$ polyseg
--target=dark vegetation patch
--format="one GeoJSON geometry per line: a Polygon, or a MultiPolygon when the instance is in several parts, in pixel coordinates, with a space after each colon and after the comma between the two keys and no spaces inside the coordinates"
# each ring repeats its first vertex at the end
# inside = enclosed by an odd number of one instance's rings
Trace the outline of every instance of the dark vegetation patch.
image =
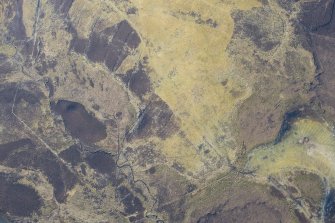
{"type": "Polygon", "coordinates": [[[137,138],[144,138],[148,136],[157,136],[164,139],[170,136],[178,130],[176,119],[173,113],[170,109],[168,105],[157,96],[152,96],[152,97],[145,109],[141,111],[136,128],[133,132],[128,134],[128,139],[137,138]]]}
{"type": "Polygon", "coordinates": [[[315,102],[318,112],[324,116],[326,120],[335,125],[335,101],[334,92],[335,76],[334,74],[335,66],[332,59],[335,54],[335,25],[334,14],[335,4],[334,0],[321,0],[319,1],[310,1],[301,3],[300,24],[307,30],[308,34],[305,34],[310,38],[308,50],[312,51],[315,60],[315,64],[318,70],[318,75],[315,77],[318,84],[313,90],[316,92],[317,98],[315,102]]]}
{"type": "Polygon", "coordinates": [[[292,11],[294,4],[298,2],[300,0],[277,0],[278,3],[281,7],[289,12],[293,12],[292,11]]]}
{"type": "Polygon", "coordinates": [[[47,176],[48,180],[54,188],[54,193],[55,197],[58,202],[64,202],[67,196],[67,191],[71,190],[77,182],[76,176],[72,174],[66,166],[58,161],[57,159],[51,152],[47,151],[40,153],[35,154],[27,151],[28,152],[19,152],[9,159],[8,165],[12,167],[17,167],[27,168],[31,167],[34,168],[39,169],[47,176]],[[18,167],[17,162],[21,163],[18,167]]]}
{"type": "Polygon", "coordinates": [[[13,103],[13,100],[16,92],[16,97],[15,99],[17,104],[23,100],[29,103],[34,105],[40,102],[41,94],[33,93],[27,90],[21,88],[17,88],[16,84],[5,84],[1,86],[0,87],[0,103],[3,104],[9,104],[13,103]]]}
{"type": "Polygon", "coordinates": [[[74,1],[75,0],[52,0],[50,1],[52,5],[53,5],[56,12],[56,13],[67,16],[74,1]]]}
{"type": "Polygon", "coordinates": [[[2,53],[0,53],[0,63],[2,63],[6,60],[8,59],[6,55],[2,53]]]}
{"type": "Polygon", "coordinates": [[[175,169],[163,166],[156,166],[156,172],[151,176],[154,180],[152,186],[157,188],[157,212],[165,212],[169,217],[169,222],[181,222],[185,219],[185,215],[187,211],[187,198],[186,194],[190,193],[191,190],[195,189],[195,185],[193,185],[186,179],[177,171],[175,169]]]}
{"type": "MultiPolygon", "coordinates": [[[[319,74],[313,79],[303,76],[307,74],[305,65],[301,61],[301,57],[293,52],[287,52],[286,59],[284,62],[285,72],[290,75],[290,79],[284,83],[289,84],[286,89],[292,91],[292,98],[290,102],[278,102],[278,105],[271,101],[278,100],[276,95],[259,95],[248,99],[242,104],[238,117],[239,122],[238,126],[239,132],[238,136],[240,141],[245,144],[248,149],[269,142],[279,143],[290,128],[291,124],[299,117],[309,116],[313,118],[318,118],[323,115],[330,122],[335,123],[335,92],[334,88],[335,84],[334,65],[333,60],[335,49],[335,42],[333,38],[329,38],[335,30],[335,25],[332,29],[333,18],[334,0],[328,0],[301,2],[286,0],[282,0],[283,4],[289,2],[287,6],[291,7],[295,4],[301,4],[302,9],[299,20],[296,24],[298,39],[305,48],[312,51],[319,74]],[[299,91],[306,95],[307,101],[297,100],[299,91]],[[302,112],[299,107],[304,109],[302,112]]],[[[255,26],[262,26],[267,33],[270,29],[266,28],[266,21],[272,21],[272,19],[267,19],[263,16],[270,16],[264,9],[260,9],[261,11],[254,10],[243,12],[238,11],[234,15],[236,24],[234,36],[245,38],[250,32],[253,37],[247,37],[261,42],[268,34],[259,32],[260,28],[255,26]],[[260,22],[258,18],[250,19],[259,14],[264,23],[260,22]]],[[[259,89],[258,92],[267,93],[268,89],[259,89]]],[[[259,42],[254,44],[260,46],[259,42]]],[[[275,34],[271,30],[271,35],[275,34]]]]}
{"type": "Polygon", "coordinates": [[[77,182],[77,177],[71,173],[69,169],[55,157],[53,153],[47,150],[40,148],[36,148],[33,142],[29,139],[22,139],[20,140],[0,145],[0,151],[2,155],[0,161],[4,165],[14,168],[30,168],[37,169],[43,172],[50,182],[54,188],[54,194],[56,199],[60,202],[64,202],[66,198],[66,192],[71,189],[77,182]]]}
{"type": "Polygon", "coordinates": [[[20,48],[20,53],[26,57],[26,61],[25,65],[29,67],[31,64],[29,60],[29,59],[31,56],[35,58],[36,58],[39,51],[38,48],[42,46],[42,44],[40,41],[37,45],[36,42],[34,45],[34,41],[33,39],[29,39],[21,43],[20,48]]]}
{"type": "Polygon", "coordinates": [[[72,49],[76,52],[80,54],[86,54],[87,49],[88,47],[89,41],[88,39],[84,39],[76,38],[71,41],[71,49],[72,49]]]}
{"type": "Polygon", "coordinates": [[[209,223],[230,222],[249,223],[253,222],[262,223],[279,223],[283,222],[282,220],[281,213],[277,210],[269,206],[265,203],[252,202],[245,205],[241,207],[236,207],[230,210],[221,210],[223,211],[218,210],[208,214],[200,218],[197,222],[200,223],[209,223]]]}
{"type": "Polygon", "coordinates": [[[40,119],[40,102],[44,97],[43,93],[39,91],[38,86],[31,82],[25,82],[20,84],[16,83],[6,83],[0,84],[0,118],[2,126],[7,130],[2,132],[2,137],[8,140],[13,141],[17,139],[17,132],[22,132],[23,126],[18,120],[12,113],[12,108],[16,115],[19,115],[21,119],[25,120],[28,123],[36,119],[40,119]],[[15,105],[14,102],[14,96],[15,98],[15,105]]]}
{"type": "Polygon", "coordinates": [[[45,85],[49,92],[49,98],[53,97],[55,91],[54,86],[52,82],[52,79],[51,78],[47,78],[45,82],[45,85]]]}
{"type": "Polygon", "coordinates": [[[299,223],[310,223],[310,222],[304,214],[297,210],[294,211],[294,212],[298,219],[299,223]]]}
{"type": "Polygon", "coordinates": [[[334,74],[335,66],[332,59],[335,55],[335,41],[331,38],[324,37],[319,35],[312,35],[312,38],[314,46],[317,61],[320,65],[321,73],[318,77],[319,85],[316,89],[317,95],[320,102],[321,109],[322,109],[328,119],[334,123],[335,121],[335,114],[334,110],[335,106],[335,98],[334,96],[335,90],[334,86],[335,82],[334,74]]]}
{"type": "Polygon", "coordinates": [[[302,3],[301,6],[300,20],[302,25],[303,25],[310,31],[325,32],[325,33],[329,32],[329,31],[333,33],[335,30],[334,31],[335,25],[333,19],[334,4],[334,0],[321,0],[317,1],[313,0],[315,1],[307,1],[302,3]]]}
{"type": "Polygon", "coordinates": [[[2,162],[6,160],[9,156],[12,153],[21,148],[28,149],[33,149],[36,147],[30,139],[20,139],[20,140],[4,144],[0,144],[0,162],[2,162]]]}
{"type": "Polygon", "coordinates": [[[156,168],[154,167],[152,167],[147,170],[145,171],[150,174],[155,174],[156,170],[156,168]]]}
{"type": "Polygon", "coordinates": [[[123,46],[121,47],[125,46],[125,44],[132,49],[133,49],[137,48],[141,41],[137,33],[136,32],[130,25],[127,20],[124,20],[117,24],[117,31],[112,40],[112,45],[114,44],[120,47],[123,46]]]}
{"type": "Polygon", "coordinates": [[[141,166],[144,167],[154,165],[162,159],[162,157],[155,147],[157,146],[151,143],[149,143],[147,144],[138,146],[132,151],[130,151],[126,152],[126,155],[136,156],[136,163],[141,166]]]}
{"type": "Polygon", "coordinates": [[[251,40],[260,50],[265,51],[269,51],[273,49],[280,44],[282,36],[284,32],[284,25],[280,18],[272,11],[267,8],[259,8],[248,11],[237,11],[232,14],[233,18],[235,22],[234,34],[234,38],[239,37],[237,38],[247,39],[251,40]]]}
{"type": "MultiPolygon", "coordinates": [[[[35,42],[33,38],[28,38],[24,24],[22,20],[23,18],[23,13],[22,8],[23,0],[17,0],[13,1],[9,0],[1,1],[1,6],[2,14],[4,15],[4,19],[2,23],[7,29],[2,32],[3,38],[3,43],[14,46],[18,49],[18,53],[21,53],[23,61],[25,66],[31,66],[31,57],[36,58],[42,47],[42,42],[38,38],[35,42]]],[[[9,70],[6,66],[4,70],[9,70]]],[[[19,56],[19,54],[16,55],[19,56]]]]}
{"type": "MultiPolygon", "coordinates": [[[[322,79],[323,73],[317,79],[312,74],[313,70],[306,66],[306,59],[300,54],[294,51],[287,51],[284,58],[283,63],[273,63],[255,53],[255,52],[249,54],[253,58],[250,62],[242,58],[241,63],[256,74],[261,73],[273,72],[282,66],[285,78],[281,77],[276,77],[266,78],[261,76],[254,87],[257,89],[252,96],[243,102],[238,111],[237,120],[236,136],[240,143],[241,147],[245,147],[251,149],[259,145],[273,142],[278,144],[290,128],[291,123],[301,116],[305,116],[304,112],[300,113],[299,108],[305,108],[310,111],[315,109],[318,105],[318,101],[315,97],[315,93],[319,87],[319,80],[322,79]],[[285,94],[284,99],[278,97],[281,93],[285,94]]],[[[273,12],[268,5],[263,5],[263,8],[254,9],[245,11],[237,11],[232,14],[236,25],[231,50],[233,56],[235,54],[240,55],[243,51],[237,51],[234,47],[239,41],[247,39],[251,40],[261,51],[267,51],[277,47],[267,42],[280,44],[285,26],[280,16],[273,12]]],[[[305,28],[297,21],[292,21],[297,30],[290,43],[293,48],[302,46],[306,48],[311,42],[305,28]]],[[[292,9],[293,5],[299,6],[300,2],[293,0],[277,0],[277,2],[281,2],[283,6],[292,9]]],[[[323,111],[322,110],[308,114],[313,118],[318,118],[323,111]]],[[[335,82],[328,83],[330,91],[335,82]]],[[[308,50],[314,48],[309,45],[308,50]]],[[[326,43],[322,46],[328,47],[326,43]]]]}
{"type": "Polygon", "coordinates": [[[132,217],[130,217],[131,222],[134,222],[143,218],[144,216],[144,210],[145,210],[141,201],[138,197],[134,196],[134,195],[128,188],[124,186],[121,186],[117,188],[116,191],[124,207],[124,211],[126,215],[132,215],[136,214],[136,216],[132,217]]]}
{"type": "Polygon", "coordinates": [[[42,204],[41,198],[36,191],[32,188],[22,184],[18,183],[8,174],[0,173],[0,213],[8,213],[15,216],[25,217],[26,216],[31,216],[33,212],[38,212],[42,204]]]}
{"type": "Polygon", "coordinates": [[[176,17],[180,16],[185,17],[189,17],[193,18],[195,23],[202,25],[204,25],[208,26],[212,28],[216,28],[218,25],[218,23],[214,20],[211,18],[204,19],[200,13],[194,11],[186,12],[180,11],[176,13],[175,14],[176,17]]]}
{"type": "Polygon", "coordinates": [[[150,80],[146,72],[146,70],[143,64],[140,64],[138,67],[130,70],[124,75],[120,75],[125,84],[129,87],[129,89],[142,99],[145,94],[149,93],[151,89],[151,85],[150,80]]]}
{"type": "Polygon", "coordinates": [[[87,172],[86,167],[84,164],[81,164],[80,166],[82,174],[86,176],[87,172]]]}
{"type": "MultiPolygon", "coordinates": [[[[309,212],[316,218],[320,219],[323,214],[322,211],[322,205],[325,195],[325,187],[324,180],[319,176],[313,173],[302,171],[296,171],[289,179],[293,186],[288,186],[286,189],[289,194],[297,204],[305,203],[309,208],[309,212]]],[[[305,217],[301,212],[299,216],[299,211],[296,209],[295,213],[297,217],[301,219],[302,222],[304,222],[303,219],[305,217]]]]}
{"type": "Polygon", "coordinates": [[[11,63],[7,61],[5,62],[1,62],[1,59],[0,62],[0,75],[2,74],[6,74],[12,72],[15,68],[11,63]]]}
{"type": "Polygon", "coordinates": [[[325,186],[322,180],[318,175],[311,173],[302,171],[297,171],[292,179],[293,184],[300,190],[301,194],[305,199],[309,201],[310,204],[319,207],[324,196],[325,190],[325,186]]]}
{"type": "Polygon", "coordinates": [[[247,150],[251,149],[261,144],[268,143],[275,140],[280,130],[283,117],[282,118],[283,113],[282,108],[276,108],[276,106],[271,104],[274,103],[276,99],[267,99],[267,97],[271,98],[271,95],[266,97],[260,97],[257,95],[252,96],[243,103],[239,109],[238,118],[237,128],[239,132],[238,136],[240,143],[244,145],[247,150]]]}
{"type": "Polygon", "coordinates": [[[124,20],[111,27],[109,27],[101,31],[93,31],[90,35],[89,39],[82,39],[78,38],[75,31],[72,31],[74,37],[71,43],[71,47],[75,52],[87,55],[88,59],[94,62],[104,63],[111,71],[116,71],[126,57],[130,54],[132,50],[136,49],[139,45],[141,41],[139,36],[136,31],[132,28],[127,20],[124,20]]]}
{"type": "Polygon", "coordinates": [[[73,137],[78,139],[85,143],[94,143],[104,139],[107,137],[106,126],[87,111],[83,105],[79,103],[65,100],[59,100],[57,103],[52,105],[52,109],[58,114],[62,116],[65,126],[72,136],[73,137]]]}
{"type": "MultiPolygon", "coordinates": [[[[299,95],[293,91],[289,101],[284,102],[277,98],[277,95],[264,95],[255,94],[246,100],[241,106],[237,117],[238,127],[238,138],[241,144],[247,149],[252,149],[257,146],[268,143],[272,143],[276,144],[281,142],[291,128],[292,124],[299,118],[308,118],[317,120],[321,120],[319,115],[314,108],[314,99],[311,95],[306,95],[306,100],[299,99],[299,95]]],[[[263,88],[258,92],[264,93],[263,88]]]]}
{"type": "Polygon", "coordinates": [[[183,166],[179,163],[175,161],[175,163],[174,161],[171,167],[178,171],[178,172],[183,173],[185,172],[185,167],[183,166]]]}
{"type": "Polygon", "coordinates": [[[191,183],[187,185],[187,193],[190,193],[196,190],[197,188],[198,187],[194,184],[191,183]]]}
{"type": "Polygon", "coordinates": [[[132,7],[128,9],[127,12],[128,15],[137,14],[138,10],[137,8],[133,7],[132,7]]]}
{"type": "Polygon", "coordinates": [[[61,151],[59,154],[60,157],[66,161],[70,163],[74,166],[78,164],[82,161],[81,150],[79,145],[73,145],[71,146],[65,150],[61,151]]]}
{"type": "Polygon", "coordinates": [[[169,218],[169,222],[183,222],[184,218],[185,220],[185,215],[187,211],[186,208],[186,200],[184,197],[180,197],[180,199],[177,199],[175,202],[164,204],[164,206],[160,206],[158,209],[159,212],[163,211],[167,213],[168,213],[169,218]]]}
{"type": "Polygon", "coordinates": [[[144,211],[145,209],[139,197],[134,194],[140,194],[145,200],[149,199],[144,194],[142,189],[136,186],[139,181],[135,181],[132,168],[128,165],[118,166],[117,161],[117,157],[109,153],[102,151],[97,151],[88,154],[85,158],[86,163],[99,174],[97,179],[98,183],[97,182],[96,189],[106,187],[110,182],[115,188],[116,197],[119,202],[123,204],[123,210],[121,213],[125,216],[127,216],[130,222],[141,222],[144,217],[144,211]],[[131,184],[132,190],[121,184],[126,181],[127,178],[128,180],[127,182],[131,184]],[[125,170],[129,170],[132,172],[127,174],[125,170]]]}
{"type": "Polygon", "coordinates": [[[227,176],[228,178],[222,181],[222,184],[217,184],[217,186],[208,188],[202,195],[195,195],[193,199],[191,198],[186,207],[193,206],[193,211],[187,216],[191,217],[189,222],[225,222],[248,223],[297,222],[292,209],[286,199],[280,199],[281,195],[277,195],[278,192],[273,192],[270,187],[266,187],[263,185],[255,184],[249,181],[245,181],[242,183],[234,173],[230,176],[227,176]],[[274,197],[273,193],[277,193],[274,197]],[[209,202],[201,202],[204,200],[209,202]]]}
{"type": "Polygon", "coordinates": [[[8,34],[10,37],[14,37],[17,40],[24,40],[26,37],[26,32],[25,27],[22,20],[22,14],[23,16],[22,8],[23,0],[19,0],[15,1],[7,1],[7,6],[5,9],[5,14],[10,15],[12,15],[7,17],[6,18],[5,25],[7,22],[8,34]]]}
{"type": "MultiPolygon", "coordinates": [[[[93,32],[90,36],[89,43],[91,45],[88,45],[87,55],[88,59],[94,62],[103,62],[105,59],[109,50],[108,47],[109,36],[104,33],[104,32],[101,34],[93,32]]],[[[114,27],[111,28],[107,30],[103,30],[108,33],[110,32],[114,33],[116,32],[116,28],[114,27]]]]}
{"type": "MultiPolygon", "coordinates": [[[[51,68],[54,72],[57,64],[57,61],[52,59],[47,59],[44,53],[41,53],[38,55],[37,64],[35,67],[36,71],[37,69],[38,74],[42,76],[46,74],[51,68]]],[[[40,48],[42,48],[43,47],[41,43],[39,47],[40,48]]]]}
{"type": "Polygon", "coordinates": [[[118,182],[117,171],[117,165],[112,155],[106,152],[102,151],[96,151],[98,152],[91,153],[87,155],[86,160],[86,161],[91,168],[95,169],[99,173],[108,175],[115,186],[118,182]]]}
{"type": "Polygon", "coordinates": [[[294,84],[299,81],[303,83],[307,80],[299,80],[299,78],[300,78],[304,79],[305,77],[308,78],[308,71],[306,67],[306,62],[301,55],[294,51],[288,51],[290,50],[286,51],[284,58],[285,57],[283,65],[286,73],[289,75],[290,75],[289,81],[293,84],[294,84]]]}
{"type": "Polygon", "coordinates": [[[285,197],[282,192],[275,187],[273,186],[271,186],[270,189],[270,194],[275,197],[282,200],[286,198],[285,197]]]}

